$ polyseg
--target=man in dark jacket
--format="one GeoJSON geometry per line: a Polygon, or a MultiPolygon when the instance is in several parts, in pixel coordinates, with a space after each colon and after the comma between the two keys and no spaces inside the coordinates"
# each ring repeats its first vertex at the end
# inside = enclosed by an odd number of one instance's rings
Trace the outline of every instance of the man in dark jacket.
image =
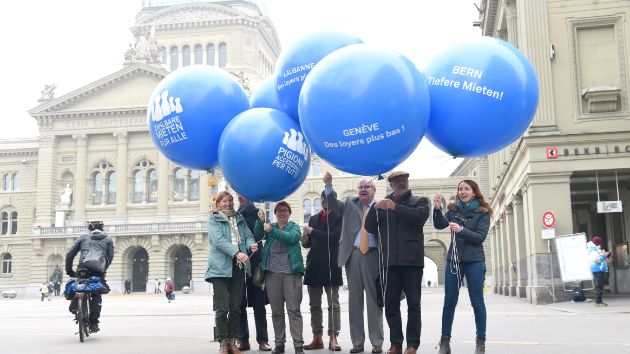
{"type": "MultiPolygon", "coordinates": [[[[82,235],[77,239],[68,252],[66,256],[65,263],[66,273],[71,277],[77,277],[77,271],[82,278],[88,278],[92,276],[98,276],[104,284],[105,280],[106,271],[112,261],[114,254],[114,249],[113,242],[110,236],[103,232],[104,224],[100,221],[93,221],[88,223],[89,234],[82,235]],[[95,272],[82,268],[82,263],[87,255],[90,248],[98,250],[105,258],[105,272],[95,272]],[[73,269],[73,260],[80,251],[79,262],[76,273],[73,269]]],[[[100,330],[98,325],[102,306],[102,298],[100,293],[91,293],[90,310],[89,308],[90,331],[94,333],[100,330]]],[[[73,299],[70,306],[70,312],[76,312],[77,302],[73,299]]]]}
{"type": "Polygon", "coordinates": [[[421,280],[423,275],[424,259],[424,242],[423,227],[429,215],[429,198],[413,196],[408,187],[408,172],[396,171],[389,175],[388,180],[393,192],[384,199],[375,204],[370,210],[365,221],[365,227],[368,232],[376,234],[380,237],[382,248],[385,300],[385,314],[390,330],[391,349],[387,353],[394,354],[402,353],[403,334],[400,307],[401,292],[405,292],[408,308],[406,335],[407,333],[407,347],[403,353],[408,354],[415,354],[420,343],[421,320],[420,315],[421,280]]]}
{"type": "MultiPolygon", "coordinates": [[[[240,320],[240,326],[238,338],[238,347],[240,351],[250,350],[248,321],[246,308],[249,306],[254,308],[254,314],[256,330],[256,339],[259,345],[259,351],[272,351],[268,343],[268,336],[266,314],[267,297],[263,289],[254,285],[251,277],[246,279],[246,285],[241,305],[240,320]]],[[[237,212],[243,216],[249,228],[253,232],[255,223],[258,218],[258,213],[259,209],[253,203],[242,196],[238,196],[239,206],[237,212]]],[[[259,251],[252,254],[250,250],[248,250],[252,272],[255,268],[259,266],[262,258],[262,252],[259,251]]],[[[258,239],[258,251],[263,249],[262,242],[258,239]]]]}
{"type": "Polygon", "coordinates": [[[311,315],[311,325],[313,333],[313,339],[311,343],[304,346],[305,350],[323,349],[322,337],[323,333],[322,295],[325,290],[328,306],[328,322],[329,350],[336,351],[341,351],[337,338],[340,328],[339,286],[343,285],[342,271],[338,264],[339,241],[341,230],[341,217],[328,209],[325,191],[321,195],[321,202],[322,210],[317,214],[310,217],[308,226],[304,226],[301,242],[303,247],[309,249],[307,257],[304,282],[308,290],[311,315]]]}

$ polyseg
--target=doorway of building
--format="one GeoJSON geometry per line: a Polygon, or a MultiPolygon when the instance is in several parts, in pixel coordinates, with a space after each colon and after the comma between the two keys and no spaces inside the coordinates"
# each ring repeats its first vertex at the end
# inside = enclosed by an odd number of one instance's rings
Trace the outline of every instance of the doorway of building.
{"type": "Polygon", "coordinates": [[[147,251],[143,248],[139,248],[132,256],[132,286],[131,291],[136,292],[146,292],[146,284],[148,280],[149,257],[147,251]]]}
{"type": "Polygon", "coordinates": [[[175,291],[181,290],[185,286],[189,286],[192,276],[192,256],[191,252],[189,248],[185,246],[180,246],[177,250],[174,255],[174,260],[173,258],[174,266],[174,274],[173,278],[175,291]]]}
{"type": "Polygon", "coordinates": [[[423,287],[438,287],[438,268],[436,263],[430,258],[425,256],[424,259],[424,266],[422,284],[423,287]]]}

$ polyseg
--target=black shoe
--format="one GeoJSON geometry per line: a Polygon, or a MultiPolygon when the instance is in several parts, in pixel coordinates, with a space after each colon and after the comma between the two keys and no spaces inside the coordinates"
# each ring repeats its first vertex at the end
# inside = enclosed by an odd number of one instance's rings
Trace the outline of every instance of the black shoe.
{"type": "Polygon", "coordinates": [[[353,346],[351,350],[350,348],[350,353],[359,353],[364,351],[364,347],[362,346],[353,346]]]}
{"type": "Polygon", "coordinates": [[[89,326],[89,330],[91,333],[95,333],[100,331],[100,329],[98,325],[99,324],[93,323],[95,324],[90,324],[89,326]]]}
{"type": "Polygon", "coordinates": [[[272,350],[271,354],[281,354],[285,352],[285,348],[284,345],[276,345],[274,349],[272,350]]]}
{"type": "Polygon", "coordinates": [[[373,345],[372,353],[381,353],[383,352],[382,347],[382,346],[377,345],[373,345]]]}
{"type": "Polygon", "coordinates": [[[78,310],[78,298],[73,298],[70,303],[69,307],[69,311],[73,314],[76,314],[78,310]]]}

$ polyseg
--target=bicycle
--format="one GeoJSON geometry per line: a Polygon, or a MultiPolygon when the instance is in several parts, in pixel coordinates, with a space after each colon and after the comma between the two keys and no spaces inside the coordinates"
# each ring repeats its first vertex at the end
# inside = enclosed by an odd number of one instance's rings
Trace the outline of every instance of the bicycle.
{"type": "MultiPolygon", "coordinates": [[[[89,310],[90,296],[89,292],[81,291],[76,291],[73,298],[77,299],[77,310],[75,316],[75,321],[78,325],[79,329],[78,333],[79,335],[80,342],[84,342],[85,338],[89,336],[90,332],[89,310]]],[[[89,282],[89,279],[77,279],[77,283],[84,282],[89,282]]]]}

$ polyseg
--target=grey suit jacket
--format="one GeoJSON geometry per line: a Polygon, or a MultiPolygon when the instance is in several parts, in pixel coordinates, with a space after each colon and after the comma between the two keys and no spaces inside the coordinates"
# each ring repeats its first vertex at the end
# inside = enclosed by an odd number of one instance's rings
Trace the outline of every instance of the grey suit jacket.
{"type": "Polygon", "coordinates": [[[342,217],[342,224],[338,260],[338,266],[341,267],[346,264],[352,252],[357,233],[358,233],[362,225],[361,225],[363,213],[361,204],[358,197],[346,197],[344,201],[338,200],[334,192],[327,195],[328,208],[342,217]]]}

